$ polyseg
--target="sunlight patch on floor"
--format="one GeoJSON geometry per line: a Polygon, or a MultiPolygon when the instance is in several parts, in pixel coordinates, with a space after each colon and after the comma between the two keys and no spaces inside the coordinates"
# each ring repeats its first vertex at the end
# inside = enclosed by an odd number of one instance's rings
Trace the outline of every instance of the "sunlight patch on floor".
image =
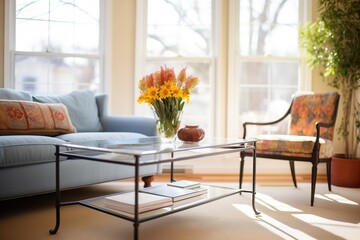
{"type": "Polygon", "coordinates": [[[341,203],[352,205],[359,205],[359,204],[346,198],[341,196],[337,194],[325,194],[325,196],[338,202],[341,203]]]}
{"type": "Polygon", "coordinates": [[[327,201],[333,202],[333,200],[323,195],[319,194],[315,194],[314,196],[315,198],[327,201]]]}
{"type": "Polygon", "coordinates": [[[325,194],[323,195],[319,194],[315,194],[315,198],[321,199],[324,200],[333,202],[335,201],[339,203],[347,204],[352,205],[359,205],[359,204],[353,201],[341,196],[340,195],[331,193],[332,194],[325,194]]]}
{"type": "Polygon", "coordinates": [[[292,239],[312,240],[316,240],[313,237],[297,229],[291,227],[267,215],[263,213],[262,213],[258,216],[256,216],[251,207],[245,204],[233,204],[234,207],[246,215],[250,218],[254,220],[259,224],[273,233],[286,240],[288,239],[294,240],[292,239]]]}
{"type": "Polygon", "coordinates": [[[302,211],[289,205],[279,201],[268,195],[257,193],[256,196],[256,202],[270,209],[270,210],[277,211],[275,210],[286,212],[302,212],[302,211]]]}
{"type": "Polygon", "coordinates": [[[293,214],[293,216],[305,222],[322,229],[340,237],[346,239],[360,239],[360,223],[355,224],[346,222],[338,221],[333,220],[321,217],[311,214],[293,214]]]}

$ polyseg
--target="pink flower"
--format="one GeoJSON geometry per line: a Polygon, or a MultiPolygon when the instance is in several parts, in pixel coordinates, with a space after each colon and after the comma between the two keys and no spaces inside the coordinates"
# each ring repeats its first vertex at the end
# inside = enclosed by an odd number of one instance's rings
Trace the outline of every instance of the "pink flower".
{"type": "Polygon", "coordinates": [[[157,72],[152,73],[154,80],[154,86],[159,87],[164,84],[163,83],[163,82],[161,78],[161,74],[160,71],[155,71],[157,72]]]}
{"type": "Polygon", "coordinates": [[[170,81],[175,82],[176,80],[176,78],[175,73],[173,68],[167,68],[165,65],[165,68],[161,67],[161,80],[162,78],[163,82],[170,81]]]}
{"type": "Polygon", "coordinates": [[[186,68],[183,68],[178,75],[177,82],[178,80],[178,84],[179,86],[177,87],[181,87],[184,82],[185,82],[186,78],[186,68]]]}
{"type": "Polygon", "coordinates": [[[145,86],[146,88],[153,87],[154,85],[154,79],[152,74],[150,75],[145,76],[145,86]]]}
{"type": "Polygon", "coordinates": [[[198,77],[195,77],[191,75],[192,76],[187,77],[186,82],[185,80],[185,85],[184,89],[189,92],[191,90],[197,85],[199,81],[198,77]]]}

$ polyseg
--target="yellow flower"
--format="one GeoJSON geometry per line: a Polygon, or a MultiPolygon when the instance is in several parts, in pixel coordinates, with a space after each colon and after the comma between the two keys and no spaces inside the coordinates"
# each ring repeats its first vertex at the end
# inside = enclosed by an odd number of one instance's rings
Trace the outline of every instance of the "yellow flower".
{"type": "Polygon", "coordinates": [[[190,100],[191,93],[193,89],[199,82],[198,77],[191,76],[187,76],[186,69],[188,68],[184,68],[176,75],[173,68],[169,68],[165,66],[164,67],[160,67],[160,71],[156,71],[150,74],[145,76],[141,79],[139,81],[138,87],[140,91],[140,95],[137,100],[138,103],[147,103],[159,113],[167,112],[172,111],[182,111],[185,103],[188,103],[190,100]]]}
{"type": "Polygon", "coordinates": [[[179,88],[174,85],[173,85],[171,89],[172,95],[174,97],[178,98],[182,98],[183,96],[183,91],[179,88]]]}
{"type": "Polygon", "coordinates": [[[140,80],[139,81],[138,86],[139,88],[142,92],[145,91],[146,87],[145,83],[145,79],[143,78],[140,80]]]}
{"type": "Polygon", "coordinates": [[[163,99],[169,97],[171,97],[171,92],[170,87],[169,89],[166,85],[162,85],[164,86],[161,86],[159,94],[160,98],[163,99]]]}
{"type": "Polygon", "coordinates": [[[189,92],[183,91],[182,98],[183,99],[187,102],[185,103],[189,103],[190,99],[190,95],[191,95],[189,92]]]}
{"type": "Polygon", "coordinates": [[[173,82],[169,81],[166,82],[165,81],[162,87],[164,87],[170,90],[173,88],[174,84],[173,82]]]}
{"type": "Polygon", "coordinates": [[[151,88],[147,88],[145,93],[144,94],[147,102],[151,102],[158,99],[158,88],[154,87],[149,87],[151,88]]]}
{"type": "Polygon", "coordinates": [[[140,95],[137,100],[138,103],[140,104],[146,101],[145,97],[143,96],[145,95],[140,95]]]}

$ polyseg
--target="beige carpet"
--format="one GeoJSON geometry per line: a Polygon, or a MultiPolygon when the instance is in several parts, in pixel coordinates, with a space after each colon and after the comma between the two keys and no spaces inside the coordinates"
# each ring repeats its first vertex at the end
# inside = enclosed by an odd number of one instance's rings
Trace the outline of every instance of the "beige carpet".
{"type": "MultiPolygon", "coordinates": [[[[256,218],[251,208],[251,194],[236,195],[178,213],[151,221],[140,224],[139,239],[146,240],[166,240],[189,239],[194,240],[283,239],[332,239],[360,239],[360,189],[341,188],[333,186],[333,192],[328,192],[325,183],[320,183],[317,187],[317,194],[314,207],[310,207],[310,183],[301,183],[298,189],[286,184],[279,185],[261,184],[257,185],[257,208],[263,213],[256,218]]],[[[0,240],[40,240],[44,239],[65,240],[107,240],[113,239],[120,240],[133,238],[133,226],[131,222],[110,216],[79,205],[61,207],[61,224],[57,235],[51,235],[47,232],[55,225],[54,193],[40,196],[0,202],[0,240]]],[[[111,193],[121,190],[129,190],[131,185],[129,182],[113,182],[80,189],[63,192],[63,200],[73,200],[111,193]]],[[[233,183],[220,183],[229,186],[237,186],[233,183]]],[[[251,187],[247,182],[246,187],[251,187]]]]}

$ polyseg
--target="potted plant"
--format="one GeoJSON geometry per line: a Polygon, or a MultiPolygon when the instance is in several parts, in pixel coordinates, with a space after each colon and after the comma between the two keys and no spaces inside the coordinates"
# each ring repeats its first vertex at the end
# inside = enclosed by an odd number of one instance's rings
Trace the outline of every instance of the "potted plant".
{"type": "Polygon", "coordinates": [[[359,101],[360,67],[360,2],[357,0],[319,0],[319,9],[320,15],[318,20],[312,23],[308,23],[304,27],[300,28],[300,45],[306,50],[307,56],[307,61],[310,67],[318,67],[323,78],[327,80],[329,85],[340,91],[341,96],[343,116],[340,126],[337,130],[339,135],[345,142],[345,153],[340,156],[337,155],[333,157],[332,176],[332,181],[334,185],[351,187],[360,187],[360,162],[358,148],[360,140],[360,105],[359,101]]]}

